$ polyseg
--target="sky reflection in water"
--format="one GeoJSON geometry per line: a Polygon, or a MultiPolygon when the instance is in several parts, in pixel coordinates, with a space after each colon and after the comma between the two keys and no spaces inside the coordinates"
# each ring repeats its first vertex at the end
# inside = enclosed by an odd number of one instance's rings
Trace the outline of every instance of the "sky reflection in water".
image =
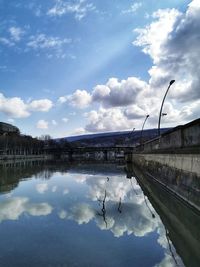
{"type": "Polygon", "coordinates": [[[115,267],[144,266],[178,266],[183,266],[171,243],[166,237],[166,230],[159,217],[142,191],[135,178],[127,179],[125,173],[121,170],[117,170],[115,166],[91,166],[86,169],[80,167],[61,172],[57,171],[41,171],[27,179],[20,179],[17,187],[9,192],[1,193],[0,198],[0,267],[31,266],[53,266],[57,267],[72,266],[111,266],[115,267]]]}

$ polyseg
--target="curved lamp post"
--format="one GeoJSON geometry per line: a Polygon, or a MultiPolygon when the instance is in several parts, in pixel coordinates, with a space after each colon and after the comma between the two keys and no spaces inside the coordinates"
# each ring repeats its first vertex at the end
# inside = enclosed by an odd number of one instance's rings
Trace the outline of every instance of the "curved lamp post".
{"type": "Polygon", "coordinates": [[[140,145],[142,145],[142,137],[144,126],[146,122],[150,115],[146,115],[142,128],[140,138],[140,145]]]}
{"type": "Polygon", "coordinates": [[[135,130],[135,128],[133,128],[131,132],[130,130],[130,135],[129,139],[131,140],[131,138],[133,134],[133,133],[135,130]]]}
{"type": "Polygon", "coordinates": [[[162,112],[163,105],[168,92],[171,86],[175,81],[176,80],[171,80],[165,94],[163,99],[162,102],[159,115],[158,128],[158,136],[160,136],[160,124],[161,120],[162,112]]]}

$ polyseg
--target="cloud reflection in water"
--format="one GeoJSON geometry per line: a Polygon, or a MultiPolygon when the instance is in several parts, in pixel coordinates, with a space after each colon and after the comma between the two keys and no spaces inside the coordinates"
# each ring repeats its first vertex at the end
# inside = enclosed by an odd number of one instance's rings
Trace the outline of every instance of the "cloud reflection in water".
{"type": "Polygon", "coordinates": [[[18,220],[20,216],[24,213],[28,213],[29,215],[36,216],[44,216],[49,215],[52,211],[53,210],[52,206],[45,202],[43,203],[31,203],[28,198],[24,197],[14,197],[12,198],[6,199],[5,201],[0,203],[0,222],[1,222],[5,220],[18,220]]]}

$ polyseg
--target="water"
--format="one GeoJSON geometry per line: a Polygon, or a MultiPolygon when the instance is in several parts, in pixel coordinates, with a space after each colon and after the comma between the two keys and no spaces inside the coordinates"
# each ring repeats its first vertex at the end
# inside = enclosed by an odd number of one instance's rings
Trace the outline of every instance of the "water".
{"type": "Polygon", "coordinates": [[[71,166],[60,164],[46,164],[33,163],[15,166],[0,167],[0,267],[29,267],[33,266],[58,267],[78,266],[85,267],[127,267],[132,266],[139,267],[184,266],[183,262],[177,252],[170,239],[169,231],[162,222],[159,215],[155,210],[135,178],[127,179],[123,169],[113,165],[83,165],[71,166]]]}

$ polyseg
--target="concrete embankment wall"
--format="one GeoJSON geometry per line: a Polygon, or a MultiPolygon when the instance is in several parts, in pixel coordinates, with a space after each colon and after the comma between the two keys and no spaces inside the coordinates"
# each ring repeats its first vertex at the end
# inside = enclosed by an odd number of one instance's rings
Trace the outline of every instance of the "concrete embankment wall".
{"type": "Polygon", "coordinates": [[[136,163],[141,166],[145,166],[147,167],[154,162],[156,166],[156,164],[162,165],[186,172],[195,174],[200,177],[200,154],[155,154],[151,153],[153,154],[132,154],[132,159],[130,160],[134,163],[136,163]]]}
{"type": "Polygon", "coordinates": [[[156,181],[161,184],[169,190],[178,197],[190,204],[192,206],[200,210],[200,155],[196,154],[173,154],[175,155],[167,154],[132,154],[132,165],[137,167],[147,176],[153,181],[156,181]]]}
{"type": "Polygon", "coordinates": [[[42,154],[38,155],[0,155],[0,162],[4,161],[17,160],[26,160],[31,159],[35,160],[40,159],[50,159],[54,156],[51,155],[42,154]]]}
{"type": "Polygon", "coordinates": [[[174,193],[192,205],[200,209],[200,119],[199,119],[182,126],[179,126],[155,139],[145,143],[140,146],[135,148],[132,153],[128,153],[126,156],[126,160],[141,169],[144,173],[146,175],[152,179],[156,180],[161,183],[174,193]]]}
{"type": "Polygon", "coordinates": [[[200,154],[200,119],[196,120],[182,126],[180,126],[176,127],[169,131],[161,135],[161,137],[157,138],[156,138],[145,143],[141,146],[135,149],[141,151],[145,153],[158,152],[167,153],[167,151],[173,152],[176,153],[195,153],[200,154]]]}
{"type": "Polygon", "coordinates": [[[139,183],[145,195],[147,195],[150,200],[152,205],[159,215],[165,226],[167,235],[169,236],[175,247],[177,252],[181,257],[186,267],[187,266],[194,267],[199,266],[200,258],[199,250],[200,244],[200,233],[199,229],[200,221],[200,212],[196,212],[196,210],[190,208],[181,201],[175,197],[158,183],[153,180],[145,175],[135,167],[130,166],[129,172],[131,173],[131,169],[138,178],[137,180],[139,183]]]}

